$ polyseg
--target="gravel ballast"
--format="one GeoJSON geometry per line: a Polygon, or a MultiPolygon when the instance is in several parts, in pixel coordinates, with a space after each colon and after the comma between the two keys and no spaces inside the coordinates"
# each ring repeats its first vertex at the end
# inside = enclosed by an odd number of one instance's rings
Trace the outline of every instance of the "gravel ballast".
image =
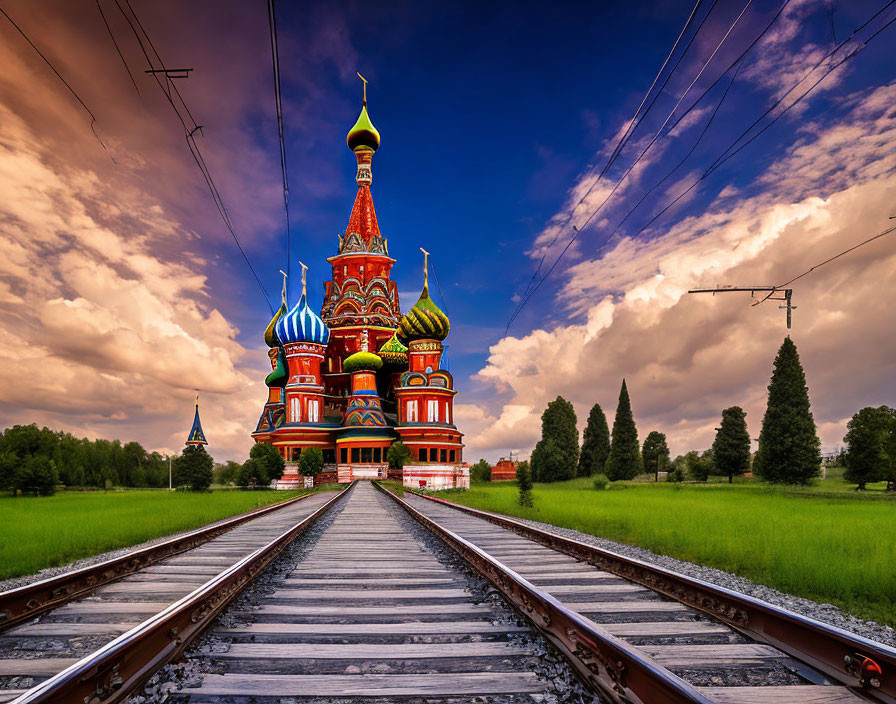
{"type": "Polygon", "coordinates": [[[707,567],[655,553],[639,547],[617,542],[574,530],[514,516],[507,517],[541,530],[629,557],[698,579],[772,604],[875,641],[896,647],[896,630],[880,623],[860,619],[831,604],[820,603],[804,598],[788,594],[719,569],[707,567]]]}

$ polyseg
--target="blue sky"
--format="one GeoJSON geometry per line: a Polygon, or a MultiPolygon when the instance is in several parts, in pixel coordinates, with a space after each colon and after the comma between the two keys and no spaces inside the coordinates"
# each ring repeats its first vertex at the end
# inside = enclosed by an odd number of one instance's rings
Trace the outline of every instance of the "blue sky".
{"type": "MultiPolygon", "coordinates": [[[[381,229],[388,238],[404,308],[413,304],[421,286],[419,246],[430,250],[441,285],[431,292],[451,315],[450,357],[471,454],[490,456],[534,445],[543,404],[560,393],[572,398],[581,419],[596,400],[611,416],[622,375],[627,377],[642,435],[655,428],[668,433],[675,452],[708,445],[720,408],[740,402],[758,426],[771,360],[785,332],[782,317],[771,305],[751,310],[746,300],[697,299],[680,295],[689,284],[780,282],[876,229],[888,213],[893,147],[887,102],[894,79],[891,25],[769,129],[642,233],[646,221],[701,173],[738,134],[883,3],[792,0],[747,56],[729,89],[730,71],[673,133],[664,134],[587,227],[505,336],[504,328],[543,253],[549,265],[573,232],[554,228],[570,214],[581,225],[682,98],[677,119],[772,20],[782,3],[754,0],[689,93],[685,91],[746,2],[702,2],[695,21],[707,20],[610,172],[576,208],[656,74],[692,8],[691,3],[277,3],[294,256],[310,266],[310,295],[317,303],[355,194],[354,161],[344,139],[360,108],[359,71],[369,79],[369,112],[383,139],[374,161],[373,193],[381,229]],[[617,230],[626,212],[690,150],[710,118],[713,122],[690,158],[617,230]],[[742,340],[743,358],[712,356],[742,340]],[[860,210],[864,220],[830,225],[860,210]]],[[[110,5],[111,23],[141,91],[137,96],[94,9],[20,1],[8,8],[94,110],[107,151],[98,147],[77,104],[5,25],[3,57],[12,68],[1,93],[8,193],[6,205],[5,252],[30,251],[11,278],[0,325],[13,348],[39,349],[45,357],[28,362],[9,353],[8,378],[28,376],[28,364],[58,365],[68,404],[23,389],[6,392],[6,423],[28,418],[83,434],[142,439],[150,447],[177,448],[194,385],[203,388],[208,436],[219,438],[220,460],[245,452],[267,360],[260,337],[270,313],[213,207],[169,108],[142,71],[139,49],[110,5]],[[40,312],[23,324],[21,310],[40,312]]],[[[193,66],[191,78],[178,84],[204,130],[199,140],[241,238],[275,305],[286,253],[266,14],[263,4],[198,2],[186,9],[174,1],[134,5],[167,64],[193,66]]],[[[835,311],[870,326],[858,289],[835,302],[798,288],[795,338],[805,354],[824,444],[838,443],[845,420],[862,404],[891,401],[871,374],[845,395],[820,380],[886,368],[890,337],[872,347],[877,357],[843,362],[826,345],[830,336],[867,333],[837,326],[835,311]]],[[[867,275],[893,251],[884,244],[812,285],[828,293],[850,265],[867,275]]],[[[896,16],[890,7],[871,26],[872,31],[896,16]]],[[[815,71],[781,107],[822,75],[815,71]]],[[[860,46],[852,41],[835,58],[860,46]]]]}

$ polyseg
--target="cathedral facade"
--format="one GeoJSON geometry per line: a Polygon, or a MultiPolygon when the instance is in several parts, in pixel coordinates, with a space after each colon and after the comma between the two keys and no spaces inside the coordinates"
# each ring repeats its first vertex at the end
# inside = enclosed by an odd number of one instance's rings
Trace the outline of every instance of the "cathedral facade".
{"type": "Polygon", "coordinates": [[[396,285],[389,277],[396,260],[389,256],[387,239],[380,233],[371,193],[372,159],[381,137],[368,116],[366,96],[358,119],[346,139],[356,158],[358,189],[345,233],[339,237],[338,252],[327,260],[332,269],[332,279],[324,284],[324,295],[319,315],[309,304],[304,264],[302,269],[302,295],[292,308],[287,304],[285,283],[282,303],[265,331],[272,371],[265,379],[269,395],[252,438],[274,445],[288,464],[277,488],[294,488],[301,482],[296,465],[303,450],[315,446],[323,452],[324,472],[335,474],[341,484],[360,478],[401,477],[406,486],[432,488],[469,487],[469,471],[463,460],[463,437],[454,424],[453,405],[455,393],[451,374],[442,367],[443,342],[449,333],[450,320],[428,296],[428,254],[424,250],[423,287],[418,301],[402,315],[396,285]],[[411,453],[402,470],[389,469],[387,454],[392,444],[400,440],[411,453]]]}

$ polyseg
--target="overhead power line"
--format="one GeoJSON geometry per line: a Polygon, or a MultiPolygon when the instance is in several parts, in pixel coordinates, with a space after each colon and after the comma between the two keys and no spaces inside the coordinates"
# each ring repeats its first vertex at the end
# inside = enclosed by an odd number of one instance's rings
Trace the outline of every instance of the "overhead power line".
{"type": "Polygon", "coordinates": [[[31,47],[53,72],[56,76],[63,84],[90,117],[90,128],[94,136],[103,149],[106,150],[106,146],[96,131],[95,126],[97,119],[94,113],[66,79],[62,75],[53,64],[3,8],[0,8],[0,12],[20,34],[31,47]]]}
{"type": "Polygon", "coordinates": [[[169,69],[165,64],[129,0],[124,0],[125,9],[120,0],[114,0],[115,4],[129,26],[150,69],[147,73],[151,76],[162,91],[184,130],[185,139],[191,155],[202,175],[217,211],[254,278],[272,315],[273,309],[268,294],[239,239],[222,197],[195,137],[196,133],[202,133],[202,125],[197,123],[174,81],[178,77],[185,77],[189,74],[186,69],[169,69]]]}
{"type": "MultiPolygon", "coordinates": [[[[698,74],[691,82],[669,114],[658,131],[634,161],[622,175],[605,198],[590,214],[580,226],[573,226],[573,234],[552,264],[548,271],[531,291],[525,295],[510,318],[505,329],[505,335],[512,324],[543,283],[547,280],[582,231],[617,191],[622,182],[663,134],[664,129],[684,99],[745,13],[753,0],[749,0],[730,26],[707,60],[705,61],[698,74]]],[[[727,72],[744,58],[777,21],[790,1],[784,0],[776,13],[766,26],[728,67],[722,73],[682,114],[664,134],[668,135],[683,118],[693,110],[727,72]]]]}
{"type": "Polygon", "coordinates": [[[277,34],[275,6],[274,0],[267,1],[272,58],[272,67],[274,82],[275,103],[280,147],[280,155],[283,189],[284,206],[286,225],[286,243],[287,277],[289,277],[291,262],[291,239],[288,196],[289,192],[282,108],[279,54],[277,34]]]}
{"type": "Polygon", "coordinates": [[[656,76],[647,91],[623,134],[618,140],[604,166],[596,179],[570,210],[568,217],[557,227],[555,235],[545,248],[541,258],[529,281],[523,294],[525,296],[540,272],[547,254],[574,217],[577,210],[587,198],[615,161],[628,142],[634,132],[648,113],[687,53],[692,43],[715,6],[718,0],[713,0],[712,4],[692,35],[672,68],[668,73],[662,84],[642,114],[641,110],[650,96],[651,92],[674,54],[679,43],[689,27],[703,0],[698,0],[691,12],[656,76]]]}

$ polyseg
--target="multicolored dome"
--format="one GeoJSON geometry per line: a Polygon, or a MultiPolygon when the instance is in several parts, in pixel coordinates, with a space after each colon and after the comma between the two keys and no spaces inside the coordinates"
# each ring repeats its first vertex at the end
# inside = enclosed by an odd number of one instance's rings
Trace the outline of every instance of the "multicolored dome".
{"type": "Polygon", "coordinates": [[[346,358],[343,363],[343,372],[370,371],[376,371],[383,367],[383,360],[376,354],[366,351],[359,351],[346,358]]]}
{"type": "Polygon", "coordinates": [[[428,285],[425,284],[420,297],[413,307],[402,317],[399,323],[398,333],[404,341],[411,341],[421,339],[434,339],[442,342],[447,336],[450,329],[450,322],[447,316],[436,305],[429,296],[428,285]]]}
{"type": "Polygon", "coordinates": [[[266,328],[264,334],[264,339],[269,348],[279,347],[281,344],[276,332],[276,324],[283,316],[287,311],[286,305],[282,303],[266,328]]]}
{"type": "Polygon", "coordinates": [[[276,354],[276,362],[273,370],[265,379],[266,386],[271,387],[284,387],[289,379],[289,375],[287,371],[287,364],[282,347],[275,350],[273,348],[270,352],[272,362],[276,354]]]}
{"type": "Polygon", "coordinates": [[[309,306],[307,302],[307,297],[304,292],[297,304],[277,321],[275,325],[275,332],[282,345],[300,342],[314,343],[324,345],[328,344],[330,333],[329,329],[323,321],[309,306]]]}
{"type": "Polygon", "coordinates": [[[361,149],[367,149],[376,151],[380,144],[380,135],[370,120],[368,114],[365,99],[360,115],[356,122],[347,135],[347,146],[354,151],[361,149]]]}
{"type": "Polygon", "coordinates": [[[408,363],[408,349],[398,338],[398,330],[379,348],[378,354],[382,359],[385,364],[391,367],[405,367],[408,363]]]}

